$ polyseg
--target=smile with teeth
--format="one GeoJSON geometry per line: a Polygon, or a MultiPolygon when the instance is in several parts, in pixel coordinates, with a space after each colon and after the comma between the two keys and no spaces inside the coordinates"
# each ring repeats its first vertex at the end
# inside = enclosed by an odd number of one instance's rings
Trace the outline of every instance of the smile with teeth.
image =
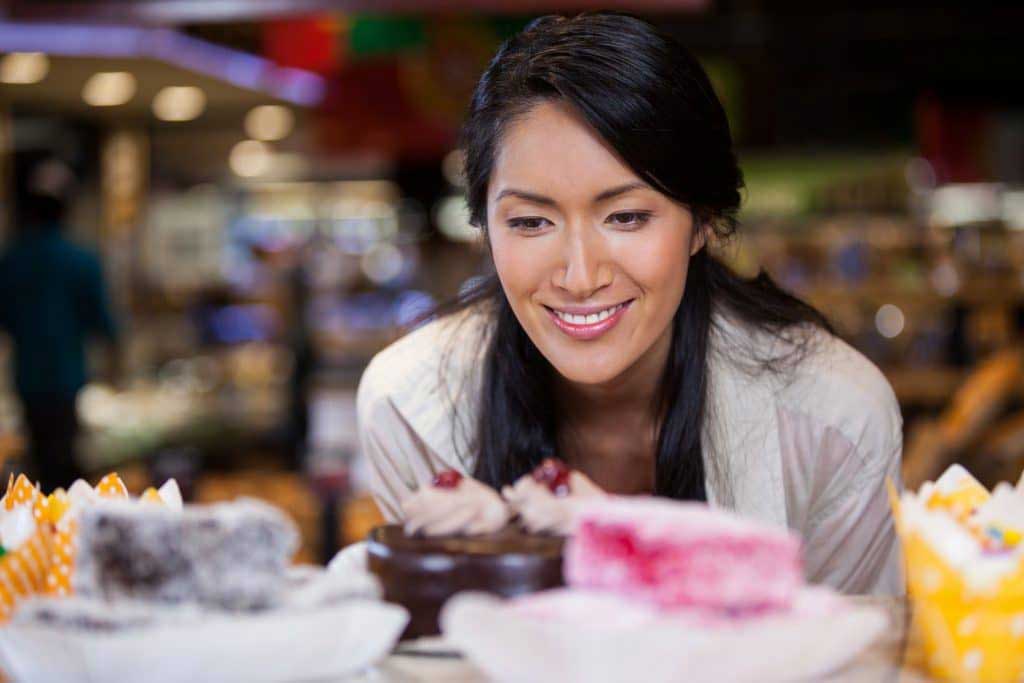
{"type": "Polygon", "coordinates": [[[610,306],[602,310],[586,314],[572,313],[545,306],[548,314],[554,326],[563,333],[574,340],[582,342],[589,342],[602,337],[619,324],[634,300],[630,299],[614,306],[610,306]]]}
{"type": "Polygon", "coordinates": [[[620,310],[626,303],[622,303],[603,310],[597,313],[586,315],[576,315],[557,310],[558,309],[550,309],[563,321],[572,325],[592,325],[606,320],[620,310]]]}

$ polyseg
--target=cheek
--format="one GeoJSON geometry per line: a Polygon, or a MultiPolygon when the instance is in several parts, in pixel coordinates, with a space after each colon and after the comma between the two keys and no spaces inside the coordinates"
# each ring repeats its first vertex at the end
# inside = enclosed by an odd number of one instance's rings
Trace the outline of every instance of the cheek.
{"type": "Polygon", "coordinates": [[[619,250],[619,261],[623,268],[650,296],[667,299],[666,303],[675,306],[684,286],[690,255],[689,232],[666,226],[650,232],[637,244],[619,250]]]}
{"type": "Polygon", "coordinates": [[[490,242],[492,257],[497,274],[509,298],[528,296],[541,287],[550,270],[548,247],[549,241],[542,238],[526,239],[506,233],[493,235],[490,242]]]}
{"type": "Polygon", "coordinates": [[[491,251],[496,271],[502,285],[511,300],[518,292],[530,289],[535,276],[531,267],[531,261],[520,240],[510,239],[508,235],[499,233],[491,235],[491,251]]]}

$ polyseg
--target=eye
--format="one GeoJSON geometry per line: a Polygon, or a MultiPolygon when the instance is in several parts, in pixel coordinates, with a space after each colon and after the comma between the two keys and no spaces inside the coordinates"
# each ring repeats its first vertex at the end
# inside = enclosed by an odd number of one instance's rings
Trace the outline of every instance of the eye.
{"type": "Polygon", "coordinates": [[[613,214],[607,218],[607,222],[617,226],[629,228],[637,228],[647,223],[651,217],[651,212],[629,211],[631,212],[621,212],[613,214]]]}
{"type": "Polygon", "coordinates": [[[547,219],[540,217],[522,217],[518,218],[513,218],[508,220],[508,226],[513,229],[523,232],[537,232],[544,228],[544,223],[551,223],[547,219]]]}

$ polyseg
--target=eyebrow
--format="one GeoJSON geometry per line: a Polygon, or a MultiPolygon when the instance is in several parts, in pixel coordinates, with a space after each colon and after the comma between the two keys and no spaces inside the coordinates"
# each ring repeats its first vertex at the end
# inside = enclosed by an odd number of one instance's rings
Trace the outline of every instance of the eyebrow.
{"type": "MultiPolygon", "coordinates": [[[[507,188],[498,193],[495,199],[496,202],[507,196],[513,196],[540,205],[556,207],[558,203],[553,199],[543,195],[513,188],[507,188]]],[[[594,197],[591,203],[599,203],[636,189],[648,189],[648,185],[638,181],[634,181],[603,191],[594,197]]]]}

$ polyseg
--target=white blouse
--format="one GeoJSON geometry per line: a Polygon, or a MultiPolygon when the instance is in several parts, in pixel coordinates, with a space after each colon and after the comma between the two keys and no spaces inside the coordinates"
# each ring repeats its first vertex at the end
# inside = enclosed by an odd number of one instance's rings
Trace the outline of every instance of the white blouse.
{"type": "MultiPolygon", "coordinates": [[[[782,373],[759,372],[753,358],[777,357],[795,349],[795,340],[783,341],[749,329],[725,316],[716,314],[710,340],[708,417],[703,436],[709,501],[752,518],[787,526],[803,537],[806,578],[847,593],[903,594],[904,586],[899,551],[885,483],[888,478],[899,488],[903,422],[895,395],[881,372],[852,347],[818,329],[805,336],[809,351],[782,373]]],[[[376,355],[364,373],[356,397],[362,455],[368,459],[372,491],[386,519],[401,520],[401,501],[444,468],[470,473],[474,464],[473,434],[477,418],[489,319],[480,312],[466,312],[423,325],[376,355]]]]}

